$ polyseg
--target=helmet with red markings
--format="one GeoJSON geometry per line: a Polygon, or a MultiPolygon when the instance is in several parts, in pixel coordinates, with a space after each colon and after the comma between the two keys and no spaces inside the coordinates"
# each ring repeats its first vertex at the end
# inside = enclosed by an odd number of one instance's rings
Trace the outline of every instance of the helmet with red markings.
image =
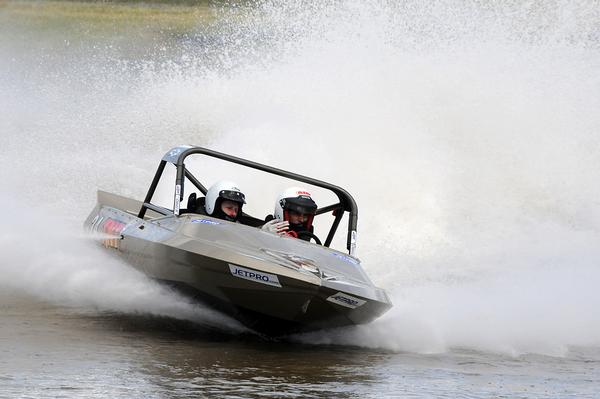
{"type": "Polygon", "coordinates": [[[275,218],[280,220],[289,221],[290,212],[293,212],[307,216],[303,224],[304,229],[309,230],[311,229],[313,219],[318,206],[311,197],[311,193],[304,189],[299,187],[291,187],[284,190],[277,198],[274,213],[275,218]]]}

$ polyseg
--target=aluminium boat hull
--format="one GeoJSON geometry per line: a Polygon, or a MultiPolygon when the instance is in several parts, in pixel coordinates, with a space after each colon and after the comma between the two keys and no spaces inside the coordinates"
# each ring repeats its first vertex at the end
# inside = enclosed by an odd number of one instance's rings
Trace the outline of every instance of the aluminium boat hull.
{"type": "Polygon", "coordinates": [[[368,323],[385,313],[392,305],[385,291],[374,286],[363,271],[359,260],[341,252],[293,238],[278,236],[253,227],[228,222],[197,214],[161,216],[149,214],[145,220],[135,216],[142,203],[121,196],[99,191],[97,204],[85,223],[87,229],[101,234],[103,244],[119,253],[127,262],[150,277],[169,285],[184,294],[234,317],[250,328],[269,335],[274,335],[368,323]]]}

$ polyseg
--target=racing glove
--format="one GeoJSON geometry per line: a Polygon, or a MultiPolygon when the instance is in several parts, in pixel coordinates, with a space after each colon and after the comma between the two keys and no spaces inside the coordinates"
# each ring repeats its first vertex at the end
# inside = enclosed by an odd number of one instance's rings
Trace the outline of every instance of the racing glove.
{"type": "Polygon", "coordinates": [[[289,222],[287,221],[283,221],[276,219],[274,219],[264,224],[261,228],[263,231],[267,231],[276,234],[280,235],[284,235],[287,231],[289,228],[289,222]]]}

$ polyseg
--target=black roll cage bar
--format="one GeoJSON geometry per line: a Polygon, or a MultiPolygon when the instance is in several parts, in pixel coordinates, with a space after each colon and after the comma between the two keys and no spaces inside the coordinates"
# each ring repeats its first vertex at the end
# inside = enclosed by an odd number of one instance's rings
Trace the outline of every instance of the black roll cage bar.
{"type": "Polygon", "coordinates": [[[326,189],[334,193],[338,197],[339,202],[316,209],[316,215],[332,212],[335,217],[323,246],[329,247],[345,212],[349,212],[347,242],[347,248],[350,255],[355,255],[358,210],[355,200],[346,190],[323,181],[283,170],[201,147],[185,146],[180,146],[172,149],[164,155],[159,165],[137,217],[144,219],[147,208],[162,215],[180,215],[180,204],[184,196],[184,178],[188,178],[193,185],[206,196],[207,188],[186,169],[184,161],[187,157],[194,154],[200,154],[216,158],[298,181],[326,189]],[[176,166],[175,194],[173,212],[169,209],[152,204],[151,201],[167,163],[171,163],[176,166]]]}

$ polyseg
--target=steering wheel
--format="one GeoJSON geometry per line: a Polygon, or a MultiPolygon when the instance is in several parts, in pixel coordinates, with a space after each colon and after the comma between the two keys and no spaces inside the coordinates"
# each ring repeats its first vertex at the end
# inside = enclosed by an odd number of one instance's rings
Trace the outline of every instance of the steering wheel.
{"type": "Polygon", "coordinates": [[[322,244],[319,238],[314,234],[310,232],[305,230],[306,231],[302,231],[298,232],[297,233],[298,238],[302,239],[304,237],[308,237],[310,242],[310,239],[314,239],[314,240],[318,245],[322,245],[322,244]]]}

